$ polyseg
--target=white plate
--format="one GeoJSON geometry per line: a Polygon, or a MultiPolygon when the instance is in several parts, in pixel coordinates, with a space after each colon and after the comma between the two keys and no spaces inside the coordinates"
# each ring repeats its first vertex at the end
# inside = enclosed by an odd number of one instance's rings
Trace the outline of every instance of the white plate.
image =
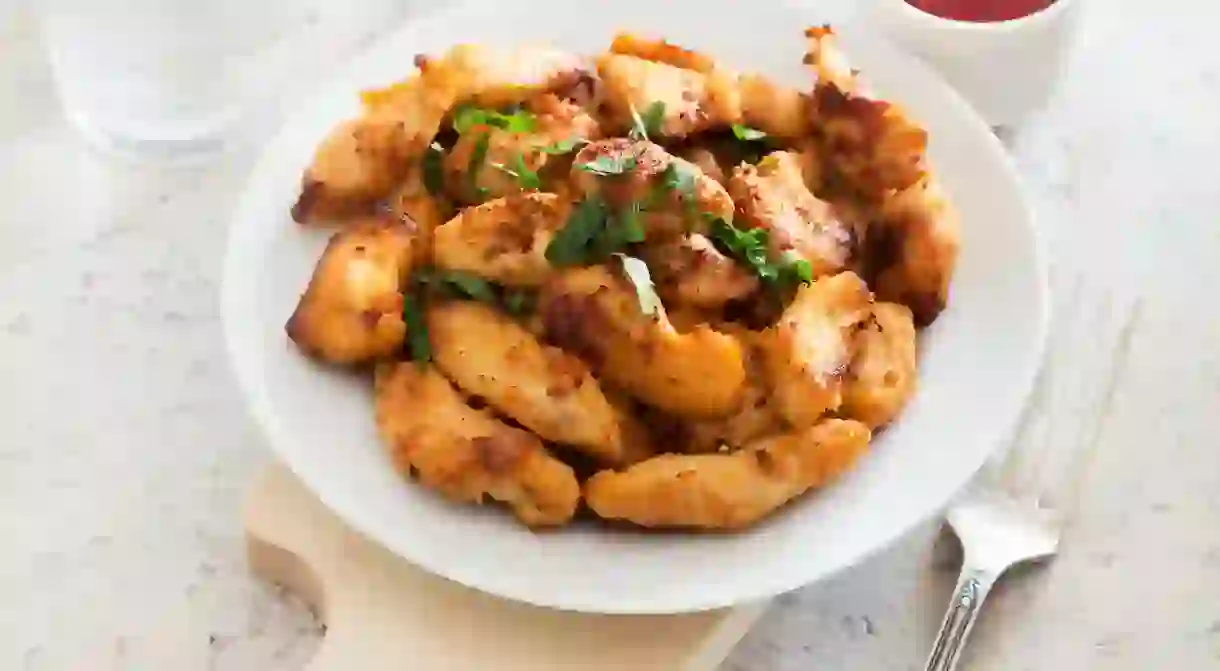
{"type": "Polygon", "coordinates": [[[1013,168],[1002,147],[967,105],[916,61],[867,36],[845,30],[844,43],[850,57],[881,95],[903,102],[930,130],[934,163],[963,216],[963,252],[949,308],[923,339],[920,393],[900,421],[876,441],[870,455],[839,484],[801,500],[749,532],[732,535],[643,534],[581,525],[554,533],[530,533],[497,508],[450,505],[426,489],[403,482],[394,472],[376,437],[369,380],[321,370],[295,351],[282,329],[325,243],[325,232],[303,230],[288,219],[302,173],[317,143],[335,122],[358,112],[358,90],[399,80],[411,71],[415,53],[437,53],[457,42],[514,43],[545,40],[588,54],[604,48],[619,28],[657,35],[710,53],[739,68],[760,71],[805,87],[802,28],[820,21],[816,11],[767,2],[692,0],[537,0],[531,4],[499,2],[469,6],[408,25],[363,55],[291,118],[267,148],[251,178],[232,225],[222,300],[229,350],[252,411],[279,455],[320,498],[355,528],[427,570],[490,593],[545,606],[604,613],[665,613],[706,609],[767,597],[811,582],[858,561],[937,512],[1008,435],[1040,362],[1047,316],[1045,268],[1032,221],[1013,168]]]}

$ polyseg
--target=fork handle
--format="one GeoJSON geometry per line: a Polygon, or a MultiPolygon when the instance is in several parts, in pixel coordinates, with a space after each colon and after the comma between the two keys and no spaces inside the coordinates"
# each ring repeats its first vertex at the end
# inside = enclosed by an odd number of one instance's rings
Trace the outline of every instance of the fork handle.
{"type": "Polygon", "coordinates": [[[967,562],[963,567],[943,622],[925,667],[925,671],[953,671],[956,667],[968,636],[976,620],[982,604],[998,576],[992,573],[972,566],[967,562]]]}

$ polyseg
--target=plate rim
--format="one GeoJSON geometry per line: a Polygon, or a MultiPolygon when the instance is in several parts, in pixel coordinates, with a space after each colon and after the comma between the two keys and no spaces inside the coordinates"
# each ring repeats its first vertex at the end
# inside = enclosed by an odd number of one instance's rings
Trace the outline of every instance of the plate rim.
{"type": "MultiPolygon", "coordinates": [[[[349,527],[405,560],[440,578],[502,598],[565,611],[608,614],[672,614],[698,612],[764,600],[832,576],[861,563],[940,514],[983,465],[1011,441],[1044,363],[1051,317],[1049,267],[1044,236],[1013,158],[965,99],[930,68],[857,21],[844,21],[836,28],[856,34],[882,49],[912,61],[907,65],[941,86],[940,96],[973,119],[979,129],[991,137],[987,142],[1006,178],[1015,185],[1031,246],[1036,295],[1031,298],[1037,318],[1032,341],[1020,368],[1024,377],[1013,385],[1015,395],[1002,421],[997,420],[990,434],[991,444],[978,452],[978,462],[952,491],[947,491],[940,505],[919,512],[908,523],[896,525],[862,552],[839,558],[826,569],[795,580],[787,578],[751,580],[747,587],[706,591],[706,595],[677,602],[671,599],[614,599],[590,603],[553,592],[545,594],[514,588],[511,582],[488,580],[482,572],[437,564],[392,535],[382,534],[358,510],[352,499],[333,495],[324,488],[312,485],[314,477],[305,465],[285,458],[279,445],[290,439],[290,434],[275,413],[262,385],[252,377],[255,368],[238,343],[247,336],[240,332],[234,313],[242,289],[234,280],[240,254],[235,252],[243,212],[249,211],[263,196],[253,188],[255,179],[277,161],[271,150],[283,144],[296,118],[292,113],[283,117],[273,135],[261,149],[229,218],[220,292],[220,312],[228,361],[249,412],[278,460],[349,527]]],[[[312,94],[301,97],[299,109],[315,107],[343,74],[405,33],[425,30],[430,24],[449,25],[467,12],[497,11],[497,4],[484,0],[469,0],[447,9],[439,9],[411,17],[354,53],[326,77],[312,94]]],[[[814,24],[818,9],[794,0],[780,0],[784,9],[804,18],[806,23],[814,24]]]]}

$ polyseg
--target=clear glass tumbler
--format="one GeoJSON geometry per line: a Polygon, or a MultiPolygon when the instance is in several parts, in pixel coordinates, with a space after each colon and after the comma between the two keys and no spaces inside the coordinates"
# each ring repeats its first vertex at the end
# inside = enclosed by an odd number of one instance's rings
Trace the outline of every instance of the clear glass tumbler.
{"type": "Polygon", "coordinates": [[[250,117],[292,89],[293,73],[319,74],[319,55],[333,63],[371,29],[384,30],[410,0],[350,0],[342,4],[327,0],[36,0],[43,36],[66,116],[91,144],[109,153],[140,159],[188,160],[217,154],[247,141],[250,117]]]}

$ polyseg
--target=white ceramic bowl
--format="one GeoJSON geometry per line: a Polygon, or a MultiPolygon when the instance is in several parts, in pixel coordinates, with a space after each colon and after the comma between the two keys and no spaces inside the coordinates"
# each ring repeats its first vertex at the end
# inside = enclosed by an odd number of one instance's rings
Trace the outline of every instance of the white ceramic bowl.
{"type": "Polygon", "coordinates": [[[870,456],[841,482],[795,503],[756,528],[733,536],[637,533],[581,524],[554,533],[531,533],[494,506],[453,505],[395,475],[375,433],[369,379],[322,370],[297,353],[282,329],[325,243],[326,233],[297,226],[287,216],[302,172],[316,145],[334,123],[358,111],[357,90],[403,78],[418,52],[436,53],[461,40],[511,44],[540,39],[589,54],[604,48],[620,28],[656,35],[714,54],[739,68],[757,70],[805,87],[802,27],[819,22],[816,12],[775,2],[746,4],[723,0],[536,1],[527,14],[518,3],[477,4],[410,24],[357,59],[313,100],[301,106],[265,150],[234,216],[226,264],[222,306],[233,365],[253,413],[280,457],[328,505],[355,528],[427,570],[490,593],[545,606],[604,613],[661,613],[700,610],[767,597],[811,582],[858,561],[938,512],[1007,436],[1033,380],[1041,352],[1047,316],[1045,270],[1031,218],[1012,165],[984,123],[945,84],[912,59],[869,36],[844,32],[845,47],[879,92],[902,102],[931,129],[932,157],[963,218],[963,252],[950,307],[922,340],[920,393],[900,421],[876,440],[870,456]]]}
{"type": "Polygon", "coordinates": [[[935,16],[914,7],[904,0],[870,0],[867,16],[877,29],[905,49],[927,61],[972,104],[992,126],[1008,126],[1018,124],[1047,103],[1057,84],[1076,31],[1079,0],[1057,0],[1044,9],[1023,18],[996,22],[965,22],[935,16]]]}

